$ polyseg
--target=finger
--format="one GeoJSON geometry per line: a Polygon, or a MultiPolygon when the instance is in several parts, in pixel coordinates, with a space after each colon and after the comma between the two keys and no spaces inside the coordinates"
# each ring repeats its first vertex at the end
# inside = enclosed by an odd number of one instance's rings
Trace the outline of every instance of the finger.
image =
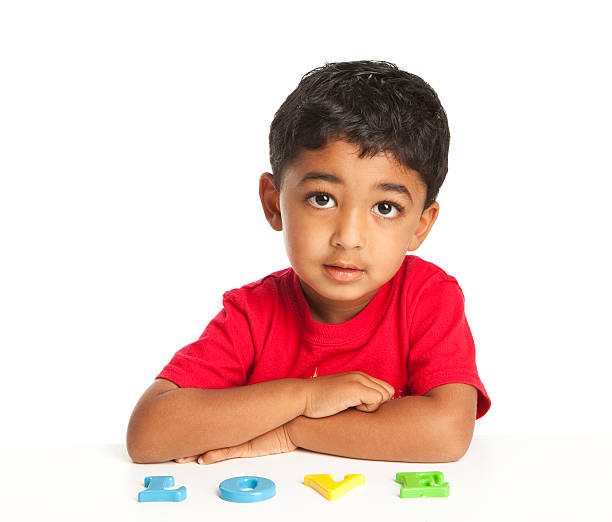
{"type": "Polygon", "coordinates": [[[361,402],[366,403],[384,402],[388,400],[392,397],[388,386],[382,385],[385,382],[362,373],[357,378],[358,384],[366,390],[361,392],[361,402]]]}
{"type": "Polygon", "coordinates": [[[395,389],[390,384],[383,380],[370,376],[367,377],[373,382],[369,383],[374,386],[378,390],[382,393],[384,398],[383,401],[388,401],[393,397],[395,393],[395,389]]]}
{"type": "Polygon", "coordinates": [[[239,458],[245,456],[246,450],[248,443],[245,443],[241,445],[213,450],[206,452],[198,458],[198,464],[209,464],[235,458],[239,458]]]}
{"type": "Polygon", "coordinates": [[[199,456],[198,455],[194,455],[196,456],[184,457],[173,460],[178,463],[186,463],[195,461],[199,456]]]}
{"type": "Polygon", "coordinates": [[[380,404],[380,403],[363,404],[363,403],[355,408],[357,409],[357,410],[369,413],[375,411],[379,408],[380,404]]]}
{"type": "Polygon", "coordinates": [[[387,390],[384,387],[380,386],[372,381],[367,381],[363,383],[360,383],[361,389],[358,394],[360,400],[360,404],[367,405],[371,405],[380,404],[387,401],[390,397],[387,390]]]}
{"type": "Polygon", "coordinates": [[[380,405],[391,400],[392,396],[388,388],[378,384],[371,380],[361,384],[362,386],[367,389],[365,393],[361,393],[361,404],[356,405],[356,409],[366,412],[373,412],[377,410],[380,405]]]}
{"type": "Polygon", "coordinates": [[[388,391],[391,397],[395,394],[395,390],[393,386],[387,382],[383,380],[370,375],[363,372],[354,372],[352,373],[357,373],[367,378],[372,381],[373,381],[384,388],[388,391]]]}
{"type": "Polygon", "coordinates": [[[395,393],[395,389],[389,384],[384,381],[379,380],[375,383],[381,388],[378,389],[382,390],[382,392],[384,397],[384,401],[388,401],[389,400],[393,397],[395,393]]]}

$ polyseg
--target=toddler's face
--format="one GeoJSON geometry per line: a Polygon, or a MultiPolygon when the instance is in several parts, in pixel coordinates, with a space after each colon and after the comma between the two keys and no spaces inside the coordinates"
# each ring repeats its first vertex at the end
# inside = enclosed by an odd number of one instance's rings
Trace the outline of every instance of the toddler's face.
{"type": "Polygon", "coordinates": [[[436,202],[422,213],[426,195],[426,187],[416,172],[399,165],[390,154],[379,154],[372,158],[358,158],[359,146],[342,141],[332,141],[318,150],[302,150],[296,159],[286,168],[280,194],[273,188],[271,175],[266,173],[260,179],[260,194],[266,216],[274,229],[282,230],[290,263],[300,279],[313,319],[330,323],[344,322],[354,316],[366,306],[380,287],[392,278],[401,265],[408,250],[416,250],[425,238],[436,219],[439,207],[436,202]],[[356,268],[334,268],[349,265],[356,268]]]}

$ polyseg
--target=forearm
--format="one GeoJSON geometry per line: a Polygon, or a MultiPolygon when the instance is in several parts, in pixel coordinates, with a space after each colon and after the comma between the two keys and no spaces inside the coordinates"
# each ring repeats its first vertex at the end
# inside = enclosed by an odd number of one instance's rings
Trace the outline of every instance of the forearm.
{"type": "Polygon", "coordinates": [[[431,397],[423,396],[410,396],[385,403],[374,413],[366,413],[351,409],[326,418],[314,419],[300,416],[288,424],[289,435],[294,444],[308,450],[353,458],[405,462],[445,462],[457,460],[466,452],[472,435],[455,428],[451,417],[445,414],[431,397]]]}
{"type": "Polygon", "coordinates": [[[303,413],[305,402],[302,379],[280,379],[246,386],[224,389],[179,388],[164,392],[136,407],[128,428],[128,451],[134,460],[140,462],[162,462],[182,457],[200,454],[210,450],[241,444],[292,420],[303,413]]]}

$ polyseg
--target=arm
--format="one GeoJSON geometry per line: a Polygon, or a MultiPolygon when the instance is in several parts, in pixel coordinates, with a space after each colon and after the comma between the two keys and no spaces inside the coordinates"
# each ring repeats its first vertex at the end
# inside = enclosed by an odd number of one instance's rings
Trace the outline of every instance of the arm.
{"type": "Polygon", "coordinates": [[[367,414],[353,409],[344,411],[330,417],[315,419],[300,416],[288,424],[288,434],[292,442],[299,447],[319,452],[362,459],[410,462],[445,462],[458,460],[465,454],[471,442],[476,414],[477,391],[474,387],[464,384],[447,384],[432,389],[424,396],[408,396],[382,404],[376,412],[367,414]]]}
{"type": "Polygon", "coordinates": [[[205,453],[211,450],[239,445],[252,440],[279,427],[300,416],[319,417],[329,416],[353,406],[364,412],[375,412],[380,404],[390,399],[394,391],[392,386],[385,382],[360,372],[345,372],[312,379],[287,378],[232,388],[218,389],[180,388],[170,381],[163,379],[157,379],[143,395],[132,413],[127,432],[127,450],[133,461],[141,463],[165,461],[205,453]]]}
{"type": "Polygon", "coordinates": [[[234,388],[220,389],[181,388],[166,379],[157,379],[145,392],[137,404],[130,419],[127,434],[127,450],[133,461],[139,463],[162,462],[230,445],[235,445],[247,441],[290,421],[303,413],[306,405],[302,379],[282,379],[234,388]]]}

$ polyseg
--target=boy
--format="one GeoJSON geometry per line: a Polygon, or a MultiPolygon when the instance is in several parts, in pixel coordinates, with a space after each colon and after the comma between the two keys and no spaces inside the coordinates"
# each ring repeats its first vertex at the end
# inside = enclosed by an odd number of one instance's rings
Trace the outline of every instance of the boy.
{"type": "Polygon", "coordinates": [[[129,423],[126,448],[134,462],[194,461],[207,464],[230,458],[262,456],[301,448],[354,458],[414,462],[447,462],[461,458],[471,442],[475,420],[485,414],[491,403],[477,373],[473,340],[465,317],[463,294],[456,280],[434,265],[406,252],[416,250],[430,232],[440,209],[435,199],[447,172],[449,134],[446,116],[435,92],[421,79],[386,62],[360,61],[327,64],[306,74],[275,115],[270,132],[271,173],[261,175],[259,193],[265,215],[273,230],[282,231],[291,267],[224,294],[223,307],[198,340],[178,351],[137,403],[129,423]]]}

